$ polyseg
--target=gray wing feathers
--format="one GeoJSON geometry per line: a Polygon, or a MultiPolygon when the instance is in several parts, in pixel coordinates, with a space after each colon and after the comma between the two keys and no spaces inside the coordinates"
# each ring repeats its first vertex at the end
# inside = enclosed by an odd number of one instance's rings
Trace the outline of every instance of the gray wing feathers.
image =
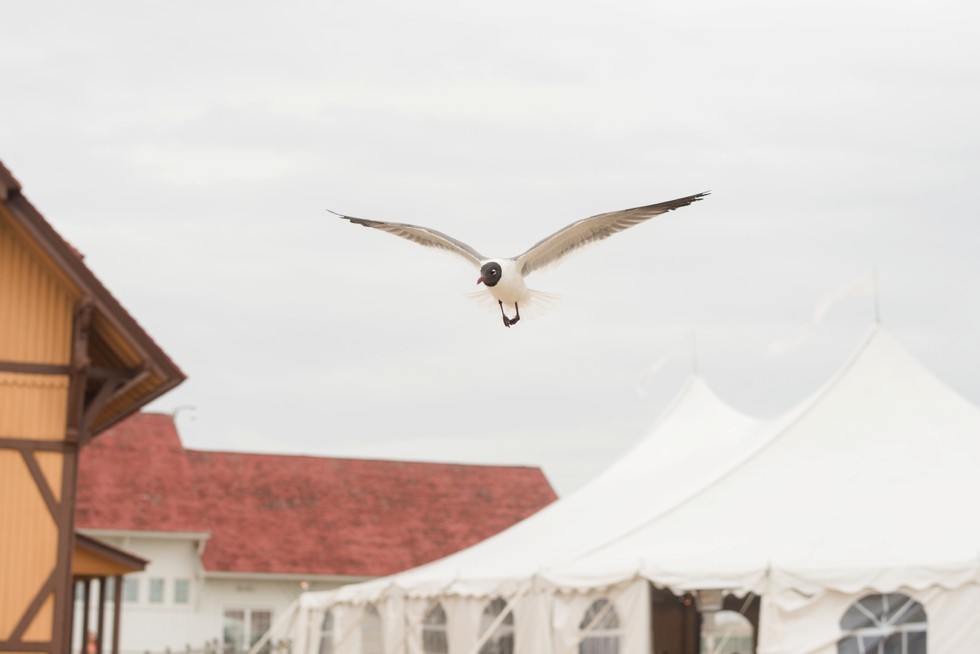
{"type": "Polygon", "coordinates": [[[438,248],[459,255],[471,263],[479,267],[481,261],[486,258],[470,246],[437,230],[408,224],[388,222],[358,218],[337,213],[330,212],[353,223],[385,231],[427,247],[438,248]]]}
{"type": "Polygon", "coordinates": [[[571,224],[540,241],[523,253],[515,258],[524,276],[534,271],[556,262],[568,253],[674,209],[686,206],[704,198],[710,192],[704,192],[682,198],[656,204],[619,211],[604,213],[580,220],[571,224]]]}

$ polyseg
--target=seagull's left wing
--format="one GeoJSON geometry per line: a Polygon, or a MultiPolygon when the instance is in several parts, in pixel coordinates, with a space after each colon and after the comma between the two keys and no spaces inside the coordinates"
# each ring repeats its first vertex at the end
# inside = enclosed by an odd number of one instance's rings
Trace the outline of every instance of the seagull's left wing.
{"type": "Polygon", "coordinates": [[[353,223],[385,231],[427,247],[439,248],[458,255],[462,257],[479,268],[480,264],[485,258],[472,247],[456,239],[436,230],[415,225],[389,222],[357,218],[341,214],[328,210],[332,213],[353,223]]]}
{"type": "Polygon", "coordinates": [[[515,259],[523,275],[527,275],[535,270],[556,262],[570,252],[664,213],[691,204],[704,198],[710,192],[703,192],[698,194],[647,206],[601,214],[580,220],[569,225],[537,243],[515,259]]]}

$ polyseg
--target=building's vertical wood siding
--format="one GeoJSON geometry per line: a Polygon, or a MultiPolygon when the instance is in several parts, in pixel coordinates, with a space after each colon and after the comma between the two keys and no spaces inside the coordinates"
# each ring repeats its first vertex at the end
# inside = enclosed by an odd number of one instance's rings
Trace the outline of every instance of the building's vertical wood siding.
{"type": "MultiPolygon", "coordinates": [[[[45,652],[65,643],[55,644],[57,599],[53,588],[41,593],[58,566],[59,547],[63,549],[71,538],[58,523],[48,502],[62,502],[65,454],[55,442],[65,440],[69,376],[0,372],[0,641],[42,644],[45,652]],[[21,624],[29,607],[40,602],[39,608],[26,625],[21,624]]],[[[22,364],[66,365],[70,362],[72,323],[76,294],[9,222],[0,210],[0,362],[22,364]]]]}
{"type": "Polygon", "coordinates": [[[67,402],[68,380],[67,376],[52,376],[0,373],[0,437],[36,440],[62,440],[65,436],[65,429],[67,417],[67,402]]]}
{"type": "Polygon", "coordinates": [[[48,364],[68,364],[71,348],[71,327],[74,299],[73,295],[8,224],[0,218],[0,360],[48,364]]]}
{"type": "MultiPolygon", "coordinates": [[[[58,528],[53,519],[20,451],[0,448],[0,543],[0,578],[4,582],[0,587],[0,640],[7,640],[23,614],[55,567],[58,541],[58,528]]],[[[47,636],[38,640],[50,640],[50,623],[47,636]]]]}

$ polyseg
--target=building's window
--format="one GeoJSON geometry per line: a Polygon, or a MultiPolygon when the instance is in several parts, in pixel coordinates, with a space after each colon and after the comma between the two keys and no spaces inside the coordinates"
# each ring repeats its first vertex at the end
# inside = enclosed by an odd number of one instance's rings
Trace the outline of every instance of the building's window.
{"type": "Polygon", "coordinates": [[[245,611],[242,609],[225,609],[223,619],[223,634],[224,654],[236,654],[243,651],[243,647],[245,642],[245,634],[246,626],[245,611]]]}
{"type": "Polygon", "coordinates": [[[104,588],[107,602],[115,602],[115,589],[116,577],[107,577],[105,583],[104,588]]]}
{"type": "MultiPolygon", "coordinates": [[[[224,649],[223,654],[242,654],[250,649],[271,628],[272,616],[272,611],[263,609],[225,609],[223,613],[223,639],[224,649]]],[[[268,654],[272,649],[268,642],[258,651],[263,654],[268,654]]]]}
{"type": "Polygon", "coordinates": [[[620,647],[621,628],[619,619],[614,606],[605,598],[600,598],[592,603],[586,611],[579,625],[582,637],[579,646],[579,654],[618,654],[620,647]]]}
{"type": "Polygon", "coordinates": [[[75,600],[79,602],[84,602],[85,592],[85,587],[86,581],[76,581],[75,584],[75,600]]]}
{"type": "Polygon", "coordinates": [[[447,616],[441,604],[437,602],[428,612],[423,619],[422,628],[422,638],[423,650],[425,654],[448,654],[447,621],[447,616]]]}
{"type": "Polygon", "coordinates": [[[868,595],[854,603],[844,614],[840,622],[843,637],[838,641],[837,654],[925,654],[927,623],[925,611],[920,603],[902,594],[894,593],[868,595]]]}
{"type": "MultiPolygon", "coordinates": [[[[514,619],[513,612],[509,611],[501,621],[492,634],[484,643],[479,650],[479,654],[513,654],[514,648],[514,619]]],[[[507,602],[502,598],[496,598],[485,607],[481,617],[480,626],[480,637],[482,637],[507,607],[507,602]]]]}
{"type": "Polygon", "coordinates": [[[190,583],[188,579],[176,579],[174,582],[174,604],[189,604],[189,589],[190,583]]]}
{"type": "MultiPolygon", "coordinates": [[[[269,610],[254,610],[250,610],[249,649],[253,646],[271,629],[272,623],[272,612],[269,610]]],[[[272,643],[268,641],[258,650],[259,654],[270,654],[272,643]]]]}
{"type": "Polygon", "coordinates": [[[333,650],[334,617],[332,611],[326,611],[320,624],[320,637],[318,654],[332,654],[333,650]]]}
{"type": "Polygon", "coordinates": [[[123,603],[135,603],[139,602],[140,582],[138,578],[124,578],[123,585],[123,603]]]}
{"type": "Polygon", "coordinates": [[[384,648],[383,627],[381,618],[377,608],[369,605],[361,629],[361,654],[384,654],[384,648]]]}
{"type": "Polygon", "coordinates": [[[701,651],[716,654],[740,654],[755,651],[754,642],[754,632],[751,622],[743,615],[736,611],[722,610],[720,611],[705,611],[702,616],[701,637],[701,651]]]}
{"type": "Polygon", "coordinates": [[[165,582],[163,579],[155,578],[151,578],[149,581],[149,592],[148,601],[152,604],[159,604],[163,603],[164,599],[165,582]]]}

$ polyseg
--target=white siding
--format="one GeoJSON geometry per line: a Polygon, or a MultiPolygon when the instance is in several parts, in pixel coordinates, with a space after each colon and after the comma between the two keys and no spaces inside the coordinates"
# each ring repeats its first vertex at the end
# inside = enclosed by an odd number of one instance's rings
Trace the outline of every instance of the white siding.
{"type": "MultiPolygon", "coordinates": [[[[209,641],[222,641],[223,618],[225,609],[272,610],[274,623],[301,592],[300,580],[274,580],[228,577],[203,577],[197,553],[197,542],[189,538],[153,537],[135,534],[129,537],[113,537],[98,535],[99,539],[150,561],[145,571],[126,576],[139,582],[139,600],[135,603],[123,603],[120,650],[125,654],[160,653],[167,649],[178,652],[189,646],[198,649],[209,641]],[[152,605],[149,600],[149,579],[164,579],[164,602],[152,605]],[[189,601],[186,605],[174,602],[175,583],[177,579],[189,579],[189,601]]],[[[76,602],[75,643],[81,643],[81,602],[76,602]]],[[[309,582],[308,590],[327,590],[339,584],[309,582]]],[[[93,591],[90,628],[94,629],[97,592],[93,591]]],[[[107,608],[106,640],[111,633],[111,603],[107,608]]]]}

